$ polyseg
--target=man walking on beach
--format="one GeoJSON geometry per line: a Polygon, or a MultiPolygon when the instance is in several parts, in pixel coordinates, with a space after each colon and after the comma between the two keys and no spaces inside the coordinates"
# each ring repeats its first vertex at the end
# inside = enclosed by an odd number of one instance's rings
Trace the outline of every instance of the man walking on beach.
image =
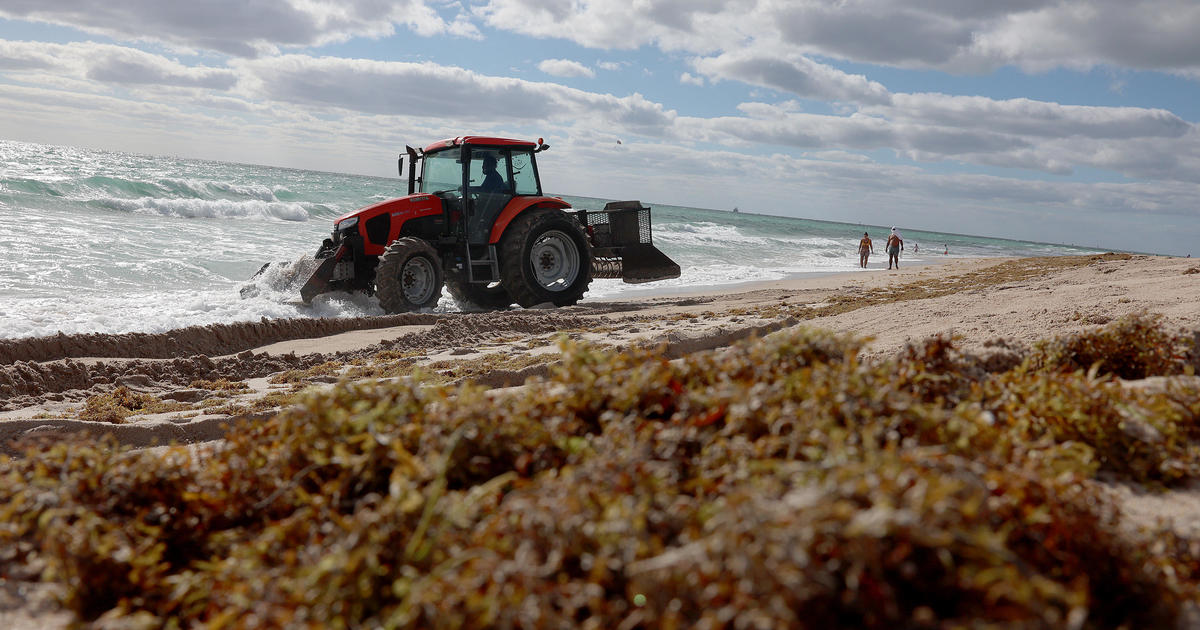
{"type": "Polygon", "coordinates": [[[891,233],[888,238],[886,245],[886,250],[889,256],[889,265],[888,270],[892,269],[893,261],[897,270],[899,267],[899,253],[903,248],[903,242],[895,226],[891,227],[891,233]]]}
{"type": "Polygon", "coordinates": [[[860,241],[859,247],[860,259],[860,267],[866,268],[868,260],[870,254],[873,254],[873,244],[867,232],[864,232],[864,236],[860,241]]]}

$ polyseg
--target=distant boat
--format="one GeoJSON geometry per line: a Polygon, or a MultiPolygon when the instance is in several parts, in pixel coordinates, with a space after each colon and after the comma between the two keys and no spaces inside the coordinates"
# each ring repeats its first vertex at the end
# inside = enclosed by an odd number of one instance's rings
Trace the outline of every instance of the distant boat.
{"type": "Polygon", "coordinates": [[[739,213],[739,211],[738,207],[735,206],[732,211],[734,213],[739,213]]]}

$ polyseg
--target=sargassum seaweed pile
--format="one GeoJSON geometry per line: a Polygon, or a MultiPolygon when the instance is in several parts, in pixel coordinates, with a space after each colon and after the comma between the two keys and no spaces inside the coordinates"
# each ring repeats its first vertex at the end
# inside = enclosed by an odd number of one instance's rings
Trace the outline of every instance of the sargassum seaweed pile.
{"type": "Polygon", "coordinates": [[[82,619],[127,627],[498,628],[897,628],[986,627],[1076,628],[1171,627],[1196,599],[1200,548],[1167,530],[1134,534],[1120,528],[1120,511],[1096,477],[1166,488],[1193,480],[1199,471],[1200,400],[1190,339],[1165,332],[1155,318],[1139,316],[1086,335],[1043,343],[1002,370],[956,350],[952,338],[934,338],[885,363],[859,363],[862,340],[802,328],[669,362],[647,349],[615,354],[568,342],[552,375],[500,396],[470,384],[449,387],[410,382],[344,382],[261,424],[244,426],[203,457],[183,447],[137,451],[81,440],[31,446],[24,456],[4,461],[0,492],[0,573],[37,565],[42,579],[62,585],[64,603],[82,619]],[[1171,376],[1156,388],[1125,387],[1116,376],[1171,376]]]}

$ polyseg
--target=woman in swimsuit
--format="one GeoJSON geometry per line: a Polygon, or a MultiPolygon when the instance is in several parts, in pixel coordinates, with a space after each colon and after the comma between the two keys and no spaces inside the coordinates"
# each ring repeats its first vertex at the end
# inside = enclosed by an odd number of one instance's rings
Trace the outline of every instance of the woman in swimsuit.
{"type": "Polygon", "coordinates": [[[866,268],[869,255],[873,253],[873,247],[872,242],[867,233],[864,231],[864,235],[860,242],[859,246],[860,260],[860,267],[866,268]]]}

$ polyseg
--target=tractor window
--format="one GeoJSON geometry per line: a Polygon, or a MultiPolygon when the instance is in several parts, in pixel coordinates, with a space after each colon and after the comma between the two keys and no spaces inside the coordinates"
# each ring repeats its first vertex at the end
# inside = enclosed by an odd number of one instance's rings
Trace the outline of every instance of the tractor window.
{"type": "Polygon", "coordinates": [[[512,188],[509,178],[509,161],[507,152],[496,149],[486,149],[474,148],[471,153],[470,174],[469,180],[472,191],[476,192],[502,194],[511,194],[512,188]]]}
{"type": "Polygon", "coordinates": [[[513,151],[511,155],[514,187],[514,194],[519,195],[539,195],[538,182],[531,151],[513,151]]]}
{"type": "Polygon", "coordinates": [[[461,151],[457,148],[453,148],[426,155],[424,159],[420,192],[431,193],[450,190],[461,192],[462,180],[461,151]]]}

